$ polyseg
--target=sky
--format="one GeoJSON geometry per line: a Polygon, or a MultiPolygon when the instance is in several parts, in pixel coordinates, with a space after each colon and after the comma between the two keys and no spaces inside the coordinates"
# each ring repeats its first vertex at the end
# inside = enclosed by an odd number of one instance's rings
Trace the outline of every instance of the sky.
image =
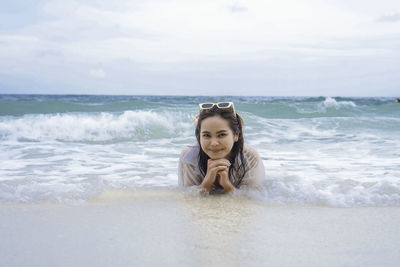
{"type": "Polygon", "coordinates": [[[249,0],[245,1],[227,0],[129,0],[16,0],[10,1],[0,0],[0,94],[99,94],[160,95],[219,95],[288,96],[400,96],[400,0],[249,0]]]}

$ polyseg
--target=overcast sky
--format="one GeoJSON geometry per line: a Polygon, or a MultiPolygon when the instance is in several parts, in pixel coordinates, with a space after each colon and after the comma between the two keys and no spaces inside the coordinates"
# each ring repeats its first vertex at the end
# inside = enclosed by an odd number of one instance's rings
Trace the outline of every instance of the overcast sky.
{"type": "Polygon", "coordinates": [[[158,0],[75,0],[15,0],[11,1],[1,0],[0,19],[0,93],[92,94],[230,95],[312,96],[400,96],[400,0],[252,0],[242,1],[220,0],[184,0],[180,1],[158,0]]]}

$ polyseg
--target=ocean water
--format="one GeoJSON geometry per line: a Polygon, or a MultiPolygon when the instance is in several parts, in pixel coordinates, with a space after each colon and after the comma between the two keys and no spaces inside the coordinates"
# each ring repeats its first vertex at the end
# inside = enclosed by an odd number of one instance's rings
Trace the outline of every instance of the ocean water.
{"type": "Polygon", "coordinates": [[[99,195],[108,190],[136,190],[142,188],[161,188],[177,190],[177,170],[179,154],[185,146],[195,142],[193,118],[198,113],[198,102],[233,101],[238,113],[244,118],[245,126],[244,133],[246,142],[256,147],[263,161],[266,171],[264,190],[251,192],[237,192],[270,204],[287,205],[364,206],[400,206],[400,104],[396,104],[392,98],[293,97],[203,97],[171,96],[104,96],[0,95],[0,203],[33,202],[57,202],[79,204],[99,195]]]}

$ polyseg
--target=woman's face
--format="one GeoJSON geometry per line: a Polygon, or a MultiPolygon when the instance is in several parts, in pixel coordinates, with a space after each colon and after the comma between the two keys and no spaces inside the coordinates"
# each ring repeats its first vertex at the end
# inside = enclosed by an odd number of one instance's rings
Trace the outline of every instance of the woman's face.
{"type": "Polygon", "coordinates": [[[232,148],[235,142],[238,141],[238,136],[233,134],[228,121],[217,115],[215,116],[209,117],[201,121],[200,138],[200,143],[201,147],[206,154],[212,159],[219,159],[224,158],[228,159],[232,148]]]}

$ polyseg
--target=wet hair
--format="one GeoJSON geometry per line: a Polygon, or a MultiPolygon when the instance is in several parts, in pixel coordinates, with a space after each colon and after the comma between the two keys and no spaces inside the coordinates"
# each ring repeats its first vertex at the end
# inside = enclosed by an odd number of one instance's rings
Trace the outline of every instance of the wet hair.
{"type": "Polygon", "coordinates": [[[245,160],[243,156],[244,139],[243,134],[243,120],[238,114],[234,114],[233,109],[221,109],[215,106],[213,108],[206,110],[201,111],[199,115],[196,128],[195,133],[200,149],[199,148],[198,163],[199,169],[203,176],[205,176],[207,172],[207,165],[209,157],[203,150],[201,146],[200,139],[200,134],[202,121],[208,117],[219,116],[223,119],[227,120],[234,135],[238,135],[238,141],[235,142],[231,150],[229,160],[231,164],[229,171],[229,179],[234,187],[239,188],[246,171],[245,166],[245,160]]]}

